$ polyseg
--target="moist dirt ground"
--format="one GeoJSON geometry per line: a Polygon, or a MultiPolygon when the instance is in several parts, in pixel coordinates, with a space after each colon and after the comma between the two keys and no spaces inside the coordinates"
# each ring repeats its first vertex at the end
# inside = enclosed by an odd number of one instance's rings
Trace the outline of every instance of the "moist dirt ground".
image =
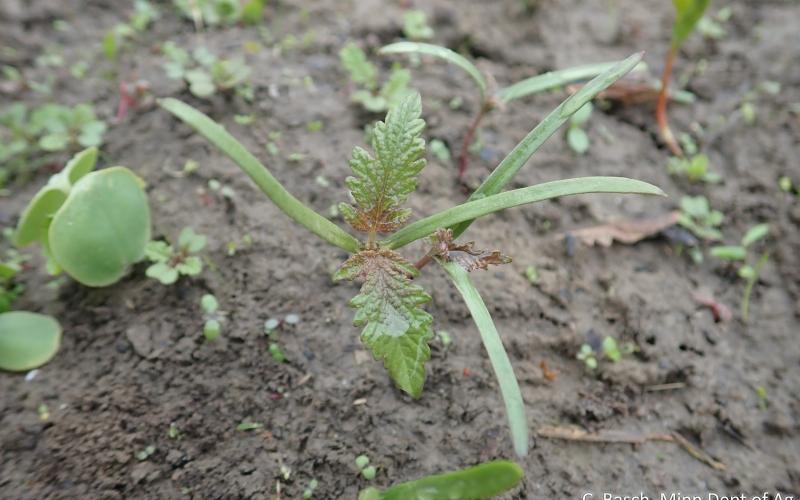
{"type": "MultiPolygon", "coordinates": [[[[583,157],[571,152],[559,130],[519,174],[510,188],[582,175],[623,175],[662,186],[670,198],[609,195],[579,196],[510,210],[475,223],[464,237],[513,256],[513,264],[473,273],[502,336],[521,385],[532,435],[522,485],[503,499],[581,498],[584,493],[708,495],[800,495],[800,200],[777,187],[781,175],[800,183],[800,4],[787,0],[733,0],[711,4],[710,13],[731,6],[726,36],[716,41],[693,35],[677,60],[675,78],[698,97],[694,104],[670,106],[672,128],[693,133],[723,182],[695,186],[666,173],[668,154],[658,141],[651,105],[597,109],[586,127],[593,144],[583,157]],[[612,219],[658,215],[675,208],[685,194],[704,194],[726,217],[722,232],[734,244],[754,223],[769,222],[768,261],[753,292],[750,322],[742,322],[739,305],[744,285],[733,267],[711,258],[696,266],[671,241],[656,237],[629,246],[567,248],[557,235],[612,219]],[[590,433],[611,431],[636,436],[676,433],[720,464],[716,469],[673,442],[645,441],[638,444],[561,441],[536,434],[544,426],[574,426],[590,433]],[[634,354],[590,372],[575,356],[582,343],[609,335],[638,347],[634,354]],[[733,309],[734,319],[719,323],[692,296],[702,289],[733,309]],[[755,89],[756,123],[749,126],[739,111],[742,100],[755,89]],[[523,274],[532,265],[539,269],[540,282],[534,287],[523,274]],[[764,81],[779,82],[779,93],[758,92],[764,81]]],[[[209,237],[203,276],[165,286],[145,277],[142,263],[116,286],[90,290],[67,279],[52,287],[37,255],[21,279],[28,287],[14,307],[56,315],[65,331],[62,349],[31,381],[15,374],[0,374],[0,497],[7,499],[299,498],[312,477],[320,482],[313,498],[352,499],[368,484],[380,486],[498,458],[514,458],[501,397],[479,335],[460,297],[439,267],[429,265],[418,280],[431,294],[436,330],[450,333],[451,345],[435,340],[423,396],[415,401],[394,388],[383,367],[362,348],[347,304],[358,286],[330,281],[331,272],[347,257],[285,218],[228,159],[157,106],[144,102],[108,131],[100,162],[129,166],[147,181],[156,237],[174,238],[185,225],[209,237]],[[227,314],[219,341],[204,342],[199,301],[204,293],[214,293],[227,314]],[[296,313],[301,320],[277,332],[287,362],[278,364],[270,355],[263,321],[296,313]],[[379,469],[371,484],[355,470],[354,457],[364,452],[379,469]],[[234,189],[231,201],[207,188],[212,178],[234,189]],[[179,174],[188,159],[199,163],[196,174],[179,174]],[[236,430],[245,421],[264,424],[259,430],[236,430]],[[142,461],[136,456],[151,445],[156,450],[142,461]],[[36,411],[44,403],[50,412],[45,422],[36,411]],[[236,255],[228,256],[228,242],[237,242],[236,255]]],[[[348,102],[352,87],[338,60],[338,50],[350,39],[371,50],[401,37],[402,12],[410,6],[426,11],[437,42],[473,56],[501,86],[552,69],[619,59],[639,50],[657,76],[671,36],[671,2],[650,0],[536,1],[269,1],[263,27],[212,28],[199,33],[166,2],[158,4],[163,16],[113,64],[102,57],[98,46],[104,33],[131,13],[127,2],[91,1],[1,0],[0,43],[17,49],[2,56],[33,80],[55,75],[52,100],[66,104],[94,102],[99,114],[111,122],[116,111],[119,81],[147,80],[153,95],[183,98],[215,118],[261,158],[290,191],[322,213],[346,197],[344,182],[351,147],[364,144],[364,126],[377,119],[348,102]],[[265,48],[248,56],[255,94],[253,104],[236,97],[198,100],[164,74],[158,46],[169,39],[183,46],[206,45],[219,55],[242,55],[246,42],[259,41],[265,48]],[[66,66],[43,68],[33,63],[37,55],[55,46],[63,54],[66,66]],[[79,60],[90,63],[86,79],[72,79],[67,68],[79,60]],[[271,131],[280,151],[272,157],[265,147],[271,131]],[[236,114],[254,114],[253,125],[235,123],[236,114]],[[322,121],[323,131],[308,131],[311,121],[322,121]],[[60,18],[68,28],[52,28],[60,18]]],[[[432,157],[410,202],[417,218],[460,202],[526,133],[567,95],[561,89],[518,101],[488,116],[480,131],[481,150],[471,158],[464,185],[457,181],[455,165],[432,157]]],[[[412,86],[422,93],[427,140],[439,138],[456,152],[476,106],[474,84],[456,68],[425,59],[413,71],[412,86]],[[447,105],[456,96],[464,102],[458,110],[447,105]]],[[[10,227],[49,173],[45,172],[0,200],[3,225],[10,227]]],[[[32,91],[0,95],[3,106],[19,100],[35,105],[49,99],[32,91]]],[[[411,260],[426,249],[420,243],[403,250],[411,260]]],[[[371,55],[387,71],[391,62],[371,55]]]]}

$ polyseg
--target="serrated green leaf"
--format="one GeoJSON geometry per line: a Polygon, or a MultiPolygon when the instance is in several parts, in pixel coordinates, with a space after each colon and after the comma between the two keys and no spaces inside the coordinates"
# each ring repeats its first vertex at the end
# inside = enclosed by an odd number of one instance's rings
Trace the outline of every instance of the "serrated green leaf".
{"type": "Polygon", "coordinates": [[[354,319],[354,326],[362,327],[361,340],[372,352],[375,357],[382,360],[391,377],[400,389],[415,397],[420,397],[425,378],[424,363],[431,357],[428,342],[434,337],[431,328],[432,316],[419,307],[432,299],[420,286],[412,284],[409,277],[417,274],[417,270],[396,253],[389,250],[365,250],[350,257],[333,276],[335,280],[345,279],[349,280],[360,279],[364,281],[359,294],[350,301],[350,306],[357,310],[354,319]]]}
{"type": "Polygon", "coordinates": [[[356,229],[370,233],[391,231],[404,223],[410,215],[410,210],[400,207],[417,187],[417,175],[426,166],[424,141],[420,136],[425,124],[421,117],[421,101],[418,93],[413,93],[388,112],[385,122],[376,123],[372,136],[372,146],[375,152],[375,158],[362,148],[355,147],[350,165],[357,177],[348,177],[346,183],[356,203],[356,207],[343,204],[339,207],[346,221],[356,229]]]}

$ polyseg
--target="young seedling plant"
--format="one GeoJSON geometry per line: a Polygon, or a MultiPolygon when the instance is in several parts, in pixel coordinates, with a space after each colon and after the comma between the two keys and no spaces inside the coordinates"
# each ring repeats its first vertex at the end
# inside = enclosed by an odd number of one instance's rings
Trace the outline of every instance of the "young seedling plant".
{"type": "Polygon", "coordinates": [[[144,257],[146,244],[150,239],[150,211],[143,181],[126,167],[116,166],[94,172],[98,152],[96,148],[90,148],[79,153],[35,195],[22,214],[15,235],[16,246],[25,246],[39,242],[46,258],[48,271],[53,275],[63,271],[82,284],[94,287],[107,286],[121,279],[129,267],[144,257]]]}
{"type": "Polygon", "coordinates": [[[759,224],[750,228],[743,237],[739,245],[723,245],[712,247],[709,252],[713,257],[732,262],[740,263],[737,273],[746,283],[741,302],[742,319],[747,322],[749,318],[749,302],[753,287],[757,283],[761,270],[768,260],[769,254],[766,250],[756,259],[750,250],[755,243],[765,238],[769,232],[769,224],[759,224]]]}
{"type": "MultiPolygon", "coordinates": [[[[610,336],[604,337],[600,346],[600,353],[613,363],[620,361],[624,356],[629,355],[636,351],[635,345],[628,342],[619,344],[615,338],[610,336]]],[[[575,357],[583,362],[589,370],[595,370],[598,366],[597,353],[590,343],[584,343],[575,357]]]]}
{"type": "Polygon", "coordinates": [[[352,42],[344,46],[339,53],[341,62],[349,74],[352,81],[358,88],[350,97],[354,102],[358,103],[366,110],[370,112],[382,112],[392,107],[413,92],[408,86],[411,78],[410,72],[396,64],[392,66],[389,78],[380,87],[378,81],[379,71],[377,67],[368,60],[363,50],[352,42]]]}
{"type": "Polygon", "coordinates": [[[198,30],[205,26],[214,27],[220,25],[233,25],[241,22],[252,25],[260,22],[263,18],[263,13],[266,0],[174,0],[174,4],[185,17],[192,20],[198,30]]]}
{"type": "Polygon", "coordinates": [[[385,121],[376,124],[372,136],[372,152],[356,146],[350,162],[354,175],[346,180],[352,202],[340,205],[339,210],[348,224],[365,237],[362,241],[357,239],[292,196],[262,164],[222,127],[191,106],[174,99],[161,100],[160,105],[191,126],[235,161],[276,205],[291,218],[324,240],[352,254],[334,274],[334,280],[356,280],[363,282],[360,291],[350,302],[355,311],[354,325],[362,328],[361,341],[384,365],[397,386],[414,398],[420,398],[425,378],[425,364],[430,356],[429,342],[433,339],[432,316],[421,307],[432,298],[413,280],[426,264],[434,261],[440,264],[463,297],[480,333],[499,383],[505,404],[515,451],[522,457],[528,452],[528,432],[521,393],[506,351],[485,305],[469,276],[470,271],[510,261],[498,251],[478,251],[471,243],[463,244],[455,241],[475,219],[509,208],[562,196],[585,193],[633,193],[663,195],[660,189],[647,183],[621,177],[589,177],[556,181],[509,191],[501,192],[544,140],[597,93],[633,68],[641,59],[641,54],[636,54],[609,69],[568,99],[524,138],[483,183],[467,202],[408,224],[412,211],[403,205],[417,187],[417,177],[425,165],[425,144],[421,136],[425,123],[421,118],[421,102],[418,94],[411,94],[387,113],[385,121]],[[397,251],[422,238],[431,238],[430,250],[414,265],[397,251]]]}
{"type": "Polygon", "coordinates": [[[239,58],[229,59],[219,58],[203,47],[198,47],[190,53],[169,40],[162,46],[162,51],[168,60],[164,65],[167,76],[172,79],[184,80],[192,94],[200,98],[209,98],[218,92],[227,93],[234,91],[248,100],[252,98],[252,88],[247,82],[250,75],[251,69],[244,60],[239,58]]]}
{"type": "MultiPolygon", "coordinates": [[[[469,127],[464,136],[458,158],[458,177],[463,180],[467,166],[469,152],[480,124],[485,116],[494,109],[503,108],[512,101],[545,91],[561,87],[568,84],[596,77],[607,72],[613,67],[615,63],[600,63],[583,65],[545,73],[522,80],[506,87],[497,89],[489,85],[495,81],[491,74],[487,77],[473,62],[451,49],[427,43],[403,41],[385,46],[379,50],[379,54],[408,54],[414,57],[429,56],[441,59],[463,70],[475,83],[479,93],[477,110],[469,127]]],[[[583,131],[572,132],[572,126],[567,136],[578,134],[583,131]]],[[[585,145],[588,149],[588,137],[585,145]]],[[[595,86],[600,82],[595,81],[595,86]]]]}
{"type": "Polygon", "coordinates": [[[198,234],[190,227],[186,227],[181,232],[178,239],[177,245],[171,245],[164,241],[148,241],[145,251],[146,258],[153,263],[146,271],[147,276],[157,280],[166,286],[175,283],[180,276],[197,276],[202,272],[203,263],[200,257],[193,255],[201,251],[206,246],[207,238],[203,235],[198,234]]]}
{"type": "Polygon", "coordinates": [[[204,294],[201,299],[201,307],[203,311],[205,321],[204,323],[203,334],[207,341],[214,341],[219,337],[221,329],[221,322],[224,321],[224,314],[218,310],[218,302],[215,296],[211,294],[204,294]]]}
{"type": "Polygon", "coordinates": [[[662,139],[674,156],[680,157],[684,156],[683,152],[668,124],[667,115],[668,87],[675,59],[681,46],[692,32],[708,6],[711,0],[672,0],[676,13],[671,42],[666,58],[661,80],[661,86],[656,105],[656,119],[662,139]]]}

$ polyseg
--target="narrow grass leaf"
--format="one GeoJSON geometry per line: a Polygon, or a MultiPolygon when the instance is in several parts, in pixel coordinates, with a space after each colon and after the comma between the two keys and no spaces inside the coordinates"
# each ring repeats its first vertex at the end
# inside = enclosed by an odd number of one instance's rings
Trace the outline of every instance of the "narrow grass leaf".
{"type": "Polygon", "coordinates": [[[549,72],[527,78],[502,89],[498,91],[497,96],[503,101],[507,103],[513,100],[522,98],[537,93],[556,88],[572,83],[588,79],[593,78],[613,68],[617,62],[606,62],[577,66],[549,72]]]}
{"type": "Polygon", "coordinates": [[[462,222],[471,220],[498,211],[517,206],[569,195],[595,193],[641,194],[664,195],[663,191],[651,184],[641,181],[620,177],[583,177],[579,178],[554,181],[509,191],[464,203],[417,221],[404,227],[385,240],[383,244],[389,248],[396,249],[429,235],[438,229],[455,226],[462,222]]]}
{"type": "Polygon", "coordinates": [[[500,387],[505,406],[513,444],[516,454],[522,458],[528,454],[528,427],[524,407],[524,403],[516,377],[505,349],[489,313],[479,293],[469,278],[468,272],[455,262],[441,263],[445,270],[462,296],[472,316],[479,331],[500,387]]]}
{"type": "Polygon", "coordinates": [[[326,241],[351,253],[358,251],[359,243],[355,238],[301,202],[285,189],[283,185],[239,142],[220,125],[204,114],[191,106],[176,99],[168,98],[159,100],[159,105],[192,127],[234,161],[277,206],[292,219],[326,241]]]}

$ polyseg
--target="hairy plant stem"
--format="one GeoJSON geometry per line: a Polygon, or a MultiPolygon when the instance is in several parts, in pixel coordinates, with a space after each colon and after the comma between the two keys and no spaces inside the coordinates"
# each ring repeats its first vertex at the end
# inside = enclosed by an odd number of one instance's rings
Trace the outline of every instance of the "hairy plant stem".
{"type": "Polygon", "coordinates": [[[683,158],[684,154],[669,126],[667,118],[668,85],[672,72],[674,61],[677,54],[677,47],[673,45],[670,49],[667,55],[663,72],[661,78],[661,88],[658,97],[656,108],[656,119],[660,134],[662,139],[674,156],[683,158]]]}
{"type": "Polygon", "coordinates": [[[477,128],[485,115],[494,108],[491,100],[487,100],[482,104],[480,109],[474,118],[469,128],[466,133],[462,143],[458,164],[458,176],[459,180],[463,180],[468,163],[469,149],[474,139],[477,128]]]}

